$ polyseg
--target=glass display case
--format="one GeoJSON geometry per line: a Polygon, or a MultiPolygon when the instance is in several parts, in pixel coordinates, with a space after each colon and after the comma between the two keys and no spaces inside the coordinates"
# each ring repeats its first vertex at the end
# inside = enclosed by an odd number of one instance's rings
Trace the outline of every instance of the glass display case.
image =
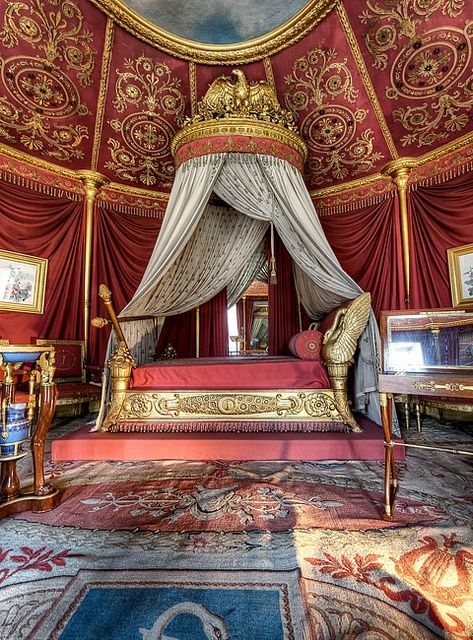
{"type": "Polygon", "coordinates": [[[385,477],[384,481],[385,501],[384,519],[391,520],[394,497],[397,489],[397,482],[393,446],[415,447],[473,456],[473,451],[446,448],[433,445],[420,445],[407,442],[399,443],[392,440],[392,409],[393,395],[417,396],[441,399],[445,402],[450,401],[472,403],[473,397],[473,311],[457,309],[434,309],[430,310],[384,311],[380,315],[380,326],[383,358],[379,384],[382,420],[385,439],[385,477]]]}

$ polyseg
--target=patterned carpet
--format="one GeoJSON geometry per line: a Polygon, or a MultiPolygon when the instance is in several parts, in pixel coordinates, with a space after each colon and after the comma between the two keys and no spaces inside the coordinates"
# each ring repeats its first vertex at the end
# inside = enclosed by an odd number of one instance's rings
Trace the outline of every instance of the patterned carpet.
{"type": "MultiPolygon", "coordinates": [[[[47,476],[64,492],[61,506],[46,515],[25,513],[0,521],[0,640],[98,639],[105,640],[290,640],[421,640],[434,638],[473,639],[473,535],[472,458],[410,448],[406,461],[398,465],[400,484],[394,523],[381,521],[383,464],[375,462],[184,462],[172,461],[135,463],[103,462],[46,463],[47,476]]],[[[453,425],[441,426],[427,419],[422,433],[408,432],[408,439],[424,445],[433,437],[442,445],[473,449],[472,426],[453,425]]],[[[54,438],[83,424],[79,421],[54,428],[49,435],[54,438]]],[[[23,483],[32,476],[29,456],[19,466],[23,483]]]]}

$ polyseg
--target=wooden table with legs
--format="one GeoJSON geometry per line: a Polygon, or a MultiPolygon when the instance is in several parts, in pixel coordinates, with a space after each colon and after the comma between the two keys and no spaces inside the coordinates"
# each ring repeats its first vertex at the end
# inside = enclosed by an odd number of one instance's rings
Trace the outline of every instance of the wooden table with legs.
{"type": "Polygon", "coordinates": [[[394,455],[394,446],[400,446],[432,450],[464,455],[473,457],[473,451],[435,446],[436,443],[423,445],[405,442],[401,443],[392,441],[392,411],[393,395],[438,396],[449,398],[473,398],[473,373],[468,372],[462,373],[443,371],[439,373],[395,373],[381,374],[379,380],[382,423],[385,441],[385,466],[384,485],[385,505],[383,518],[388,521],[392,520],[394,500],[398,484],[394,455]]]}
{"type": "Polygon", "coordinates": [[[60,494],[55,488],[46,483],[44,475],[44,455],[45,439],[54,414],[56,391],[53,379],[54,369],[54,346],[20,345],[0,345],[0,367],[3,373],[1,392],[0,485],[0,519],[26,510],[39,511],[49,511],[59,504],[60,494]],[[33,487],[22,488],[17,474],[16,463],[28,453],[23,448],[24,443],[31,436],[31,449],[33,461],[33,487]],[[25,362],[33,364],[30,376],[26,407],[24,403],[16,403],[16,372],[25,362]]]}

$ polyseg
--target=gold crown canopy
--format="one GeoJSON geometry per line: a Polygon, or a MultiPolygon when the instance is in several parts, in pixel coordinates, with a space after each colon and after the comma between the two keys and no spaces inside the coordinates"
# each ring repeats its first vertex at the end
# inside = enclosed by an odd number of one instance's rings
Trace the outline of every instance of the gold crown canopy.
{"type": "Polygon", "coordinates": [[[229,76],[219,76],[212,82],[204,96],[197,106],[197,112],[194,116],[183,118],[182,127],[175,135],[171,143],[171,150],[177,166],[189,158],[211,153],[228,152],[265,153],[286,159],[302,170],[307,154],[307,146],[297,131],[295,113],[281,108],[276,94],[272,86],[266,81],[249,82],[241,69],[234,69],[229,76]]]}

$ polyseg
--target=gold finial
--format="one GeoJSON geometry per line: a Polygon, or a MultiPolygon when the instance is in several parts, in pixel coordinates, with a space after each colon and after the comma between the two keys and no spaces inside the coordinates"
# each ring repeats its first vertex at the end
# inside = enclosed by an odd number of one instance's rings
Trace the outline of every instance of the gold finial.
{"type": "Polygon", "coordinates": [[[105,303],[111,302],[112,296],[111,292],[108,287],[104,284],[100,284],[99,289],[99,296],[103,299],[105,303]]]}
{"type": "Polygon", "coordinates": [[[92,327],[93,326],[97,328],[102,328],[107,325],[111,324],[111,321],[101,317],[96,317],[91,320],[92,327]]]}

